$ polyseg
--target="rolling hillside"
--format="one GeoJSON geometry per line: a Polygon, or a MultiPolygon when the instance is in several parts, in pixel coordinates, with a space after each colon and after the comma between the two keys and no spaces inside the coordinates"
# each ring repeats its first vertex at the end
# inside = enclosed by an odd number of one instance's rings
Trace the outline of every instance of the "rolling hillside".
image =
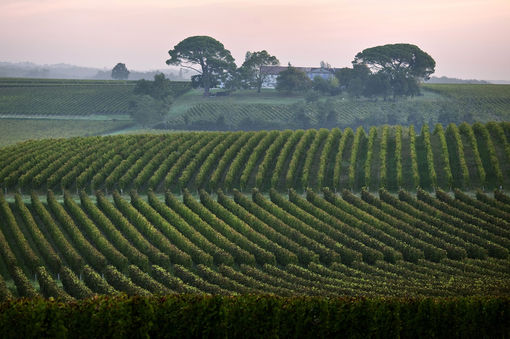
{"type": "Polygon", "coordinates": [[[65,300],[122,292],[132,295],[183,293],[237,294],[258,293],[285,296],[306,295],[329,296],[436,296],[509,295],[510,197],[499,191],[494,198],[479,192],[476,199],[459,191],[453,196],[438,190],[435,196],[420,190],[416,195],[402,190],[397,197],[382,189],[378,196],[363,190],[361,198],[346,190],[340,196],[326,189],[321,195],[309,190],[304,197],[291,190],[288,197],[271,190],[269,199],[255,190],[251,198],[235,191],[232,198],[219,191],[216,198],[201,190],[199,200],[185,192],[182,200],[168,192],[163,199],[150,192],[146,197],[132,192],[129,200],[114,191],[113,198],[98,192],[94,200],[82,191],[78,201],[70,195],[56,196],[50,191],[45,199],[33,194],[28,202],[18,193],[10,204],[0,195],[1,230],[0,235],[0,299],[16,296],[32,297],[40,294],[65,300]]]}
{"type": "MultiPolygon", "coordinates": [[[[42,116],[56,117],[66,116],[115,115],[117,119],[128,115],[129,101],[135,85],[136,81],[79,80],[0,78],[0,115],[12,117],[23,116],[35,117],[42,116]]],[[[181,93],[189,88],[189,82],[173,82],[176,92],[181,93]]]]}
{"type": "Polygon", "coordinates": [[[437,124],[432,130],[425,124],[421,131],[415,131],[413,127],[389,126],[373,127],[366,131],[362,128],[352,129],[313,130],[244,132],[194,132],[153,135],[128,135],[29,141],[0,149],[0,187],[9,192],[19,191],[27,193],[33,190],[43,192],[47,189],[76,191],[83,189],[91,193],[100,188],[107,191],[136,189],[143,193],[150,189],[157,192],[205,189],[211,192],[219,188],[229,192],[235,189],[247,191],[255,187],[266,193],[271,187],[283,192],[292,187],[301,192],[308,187],[316,190],[326,186],[336,191],[347,189],[359,192],[363,186],[374,192],[383,187],[393,192],[399,189],[415,190],[418,186],[429,191],[436,187],[446,190],[457,188],[470,190],[481,189],[506,188],[510,186],[510,123],[501,123],[448,125],[446,129],[437,124]]]}
{"type": "Polygon", "coordinates": [[[356,128],[361,125],[367,128],[372,125],[396,124],[420,126],[425,123],[434,124],[439,122],[443,124],[469,122],[509,121],[510,117],[510,85],[475,85],[457,84],[453,85],[433,84],[423,84],[422,95],[411,98],[384,101],[382,98],[353,98],[346,94],[330,97],[326,96],[311,102],[305,102],[306,97],[302,95],[287,97],[270,90],[264,91],[260,94],[248,91],[237,91],[225,97],[203,98],[198,91],[192,91],[177,100],[171,110],[165,128],[175,129],[198,130],[243,130],[317,128],[323,127],[356,128]]]}
{"type": "Polygon", "coordinates": [[[305,295],[394,296],[436,296],[509,295],[510,197],[497,188],[492,195],[483,192],[496,187],[507,187],[509,180],[509,124],[505,123],[437,126],[431,131],[426,124],[419,134],[411,127],[391,126],[351,129],[244,132],[194,132],[169,134],[53,139],[26,142],[0,149],[0,178],[4,193],[0,194],[0,297],[44,295],[68,300],[121,291],[131,295],[180,293],[305,295]]]}

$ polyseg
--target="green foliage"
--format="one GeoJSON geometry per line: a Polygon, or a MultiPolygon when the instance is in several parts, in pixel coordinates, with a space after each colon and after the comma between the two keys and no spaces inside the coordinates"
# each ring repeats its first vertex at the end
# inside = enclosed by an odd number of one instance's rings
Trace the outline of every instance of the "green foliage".
{"type": "Polygon", "coordinates": [[[365,65],[375,74],[380,73],[385,75],[387,79],[381,87],[383,92],[388,88],[387,84],[390,83],[394,96],[406,96],[418,94],[419,90],[417,84],[419,80],[423,79],[427,80],[434,71],[435,67],[435,62],[433,58],[415,45],[399,43],[401,44],[389,44],[366,49],[356,55],[352,65],[365,65]]]}
{"type": "Polygon", "coordinates": [[[306,92],[312,85],[312,82],[307,75],[303,72],[294,67],[289,64],[287,69],[279,73],[277,79],[276,90],[289,94],[294,93],[306,92]]]}
{"type": "Polygon", "coordinates": [[[364,183],[366,187],[370,188],[371,184],[371,173],[373,158],[373,151],[375,144],[375,139],[377,135],[377,131],[376,127],[371,127],[369,131],[366,160],[364,166],[364,177],[365,181],[364,183]]]}
{"type": "MultiPolygon", "coordinates": [[[[3,198],[0,238],[0,250],[2,261],[0,268],[0,297],[41,295],[58,299],[87,298],[96,294],[114,294],[120,291],[132,295],[179,293],[241,294],[250,293],[286,296],[304,295],[329,296],[434,296],[509,295],[508,282],[510,271],[508,264],[510,242],[508,197],[497,190],[495,199],[479,193],[477,199],[457,190],[454,197],[438,188],[434,197],[419,188],[417,195],[401,190],[398,197],[382,189],[378,197],[362,189],[361,197],[344,188],[341,197],[325,187],[323,196],[307,188],[306,198],[290,187],[287,197],[271,189],[268,198],[255,189],[251,199],[235,189],[233,198],[218,190],[217,198],[201,189],[199,201],[185,190],[182,199],[167,192],[164,204],[156,194],[149,192],[146,198],[131,192],[131,204],[114,191],[114,205],[101,192],[96,195],[97,204],[82,191],[80,204],[67,192],[62,199],[49,192],[47,199],[50,214],[35,193],[29,206],[24,205],[20,194],[11,205],[3,198]],[[40,255],[40,265],[30,272],[27,251],[40,255]],[[61,268],[53,273],[47,258],[52,258],[52,252],[57,258],[61,268]],[[25,247],[19,247],[21,235],[12,236],[17,227],[25,237],[25,247]],[[103,255],[107,263],[97,262],[91,253],[103,255]],[[36,227],[47,241],[42,241],[30,227],[36,227]],[[38,281],[39,289],[32,287],[31,277],[38,281]],[[97,271],[82,263],[87,261],[96,266],[97,271]]],[[[305,131],[297,139],[306,138],[305,131]]]]}
{"type": "Polygon", "coordinates": [[[416,151],[416,136],[415,132],[414,127],[412,124],[409,128],[410,148],[410,152],[411,164],[413,180],[413,188],[417,188],[419,186],[420,180],[420,175],[418,167],[418,163],[416,151]]]}
{"type": "Polygon", "coordinates": [[[201,85],[203,86],[205,96],[209,96],[209,91],[218,77],[226,80],[226,76],[235,68],[234,60],[230,52],[224,48],[223,44],[211,37],[207,36],[193,36],[185,39],[175,45],[173,49],[169,50],[170,59],[165,62],[169,65],[176,65],[194,70],[199,73],[201,85]]]}
{"type": "MultiPolygon", "coordinates": [[[[380,100],[381,95],[356,99],[346,95],[321,98],[317,101],[305,102],[307,94],[296,96],[282,96],[279,92],[263,91],[260,95],[246,91],[240,92],[227,98],[217,98],[212,102],[196,95],[187,95],[185,100],[176,100],[176,107],[171,109],[172,116],[168,123],[168,128],[177,129],[212,130],[219,116],[223,116],[227,128],[233,130],[292,129],[309,128],[303,126],[302,121],[295,121],[297,108],[302,110],[308,119],[309,126],[319,128],[350,127],[355,129],[362,124],[367,132],[371,125],[396,124],[408,125],[413,124],[419,131],[424,122],[431,124],[440,123],[444,125],[451,123],[459,124],[465,121],[472,124],[474,115],[481,122],[510,120],[510,108],[508,100],[510,85],[480,85],[471,90],[464,87],[470,85],[453,85],[447,90],[439,85],[421,84],[423,95],[390,101],[391,92],[386,100],[380,100]]],[[[358,95],[369,95],[363,92],[358,95]]],[[[313,91],[312,97],[318,93],[313,91]]]]}
{"type": "Polygon", "coordinates": [[[495,147],[490,135],[486,127],[480,123],[475,123],[473,126],[473,130],[475,134],[478,138],[479,152],[482,157],[485,161],[484,167],[486,170],[489,177],[490,182],[500,186],[503,184],[503,176],[502,172],[500,168],[499,161],[497,156],[495,147]]]}
{"type": "Polygon", "coordinates": [[[360,126],[356,131],[353,142],[350,160],[349,173],[349,182],[348,184],[351,189],[354,189],[356,170],[356,161],[358,157],[358,153],[360,146],[360,144],[366,136],[364,129],[360,126]]]}
{"type": "Polygon", "coordinates": [[[462,123],[459,127],[460,133],[464,135],[468,139],[469,145],[473,154],[474,159],[476,167],[480,182],[482,185],[486,185],[486,171],[483,166],[479,151],[478,144],[477,140],[473,131],[472,127],[466,123],[462,123]]]}
{"type": "Polygon", "coordinates": [[[432,187],[435,188],[437,185],[437,178],[435,169],[434,164],[433,152],[431,144],[430,136],[430,132],[428,124],[424,124],[422,128],[422,132],[423,142],[425,147],[426,157],[426,164],[428,171],[428,176],[431,182],[432,187]]]}
{"type": "Polygon", "coordinates": [[[64,289],[74,298],[79,299],[83,299],[93,297],[94,293],[86,286],[84,282],[79,279],[69,268],[64,266],[60,272],[60,276],[62,283],[64,289]]]}
{"type": "Polygon", "coordinates": [[[448,149],[448,147],[444,130],[441,124],[436,124],[434,131],[434,134],[437,134],[439,136],[441,147],[441,153],[444,169],[443,169],[446,175],[446,177],[448,184],[450,188],[453,186],[453,176],[451,170],[448,149]]]}
{"type": "Polygon", "coordinates": [[[175,95],[174,91],[173,93],[172,82],[168,79],[167,79],[163,73],[159,73],[154,76],[154,80],[150,81],[143,79],[137,81],[133,91],[134,94],[139,95],[147,95],[151,97],[156,100],[164,101],[168,102],[170,96],[175,95]]]}
{"type": "Polygon", "coordinates": [[[36,270],[37,279],[39,283],[40,289],[41,294],[46,298],[50,298],[51,297],[65,301],[69,301],[73,299],[72,297],[59,287],[51,276],[47,271],[44,266],[39,266],[36,270]]]}
{"type": "Polygon", "coordinates": [[[49,337],[72,336],[96,337],[127,336],[152,337],[164,335],[170,337],[195,337],[199,336],[222,337],[333,337],[337,336],[354,337],[388,336],[393,337],[504,337],[508,332],[510,300],[500,297],[429,298],[365,298],[283,297],[250,295],[234,297],[188,295],[184,296],[152,297],[129,297],[122,295],[112,298],[103,297],[68,303],[39,299],[24,301],[9,301],[1,304],[0,333],[3,337],[49,337]]]}
{"type": "Polygon", "coordinates": [[[267,51],[263,50],[259,52],[246,52],[245,60],[239,70],[243,79],[245,86],[249,88],[256,88],[258,93],[261,93],[261,88],[263,83],[267,77],[267,75],[261,72],[261,66],[272,66],[279,65],[279,61],[276,57],[271,55],[267,51]]]}
{"type": "Polygon", "coordinates": [[[129,76],[129,71],[124,63],[117,63],[113,68],[111,73],[111,77],[116,80],[127,80],[129,76]]]}
{"type": "Polygon", "coordinates": [[[143,126],[150,126],[156,123],[161,121],[168,111],[170,106],[167,102],[163,101],[159,101],[148,95],[142,95],[144,96],[139,96],[130,102],[130,107],[129,111],[132,119],[139,124],[143,126]]]}
{"type": "Polygon", "coordinates": [[[380,156],[381,171],[380,169],[380,186],[383,188],[387,186],[387,153],[388,137],[389,125],[383,126],[381,141],[380,156]]]}
{"type": "Polygon", "coordinates": [[[253,187],[266,191],[273,187],[282,190],[286,188],[302,189],[309,187],[316,189],[325,185],[339,191],[345,187],[357,191],[368,184],[373,191],[382,186],[394,191],[399,188],[414,189],[419,186],[429,189],[435,186],[440,188],[465,187],[468,182],[472,188],[493,187],[506,184],[509,179],[506,163],[505,143],[491,135],[494,128],[479,124],[475,125],[462,124],[459,128],[450,126],[444,131],[442,127],[436,127],[432,136],[426,124],[418,137],[413,127],[391,126],[381,127],[380,133],[370,132],[368,138],[364,132],[356,139],[352,129],[346,128],[343,134],[338,128],[331,129],[286,131],[181,133],[158,135],[138,135],[65,139],[50,141],[32,141],[0,149],[0,183],[7,192],[27,192],[33,189],[40,192],[52,187],[56,192],[79,190],[93,192],[98,189],[119,190],[137,189],[144,193],[150,188],[155,192],[164,192],[167,188],[177,192],[185,188],[192,189],[203,188],[210,191],[219,188],[229,191],[235,188],[245,191],[253,187]]]}
{"type": "Polygon", "coordinates": [[[60,80],[59,81],[46,79],[39,80],[29,79],[16,79],[16,82],[12,82],[7,79],[0,79],[0,112],[4,114],[53,115],[65,115],[84,116],[94,114],[114,115],[127,114],[129,99],[135,85],[135,82],[117,81],[60,80]]]}

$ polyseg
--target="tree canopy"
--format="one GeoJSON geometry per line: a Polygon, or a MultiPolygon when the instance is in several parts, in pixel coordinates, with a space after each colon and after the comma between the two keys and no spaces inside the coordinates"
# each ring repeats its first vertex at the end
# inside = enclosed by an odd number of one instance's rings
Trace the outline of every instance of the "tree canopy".
{"type": "Polygon", "coordinates": [[[294,67],[293,68],[290,64],[286,70],[280,72],[277,78],[276,90],[289,93],[296,92],[304,92],[308,90],[312,86],[312,82],[308,76],[302,71],[294,67]]]}
{"type": "Polygon", "coordinates": [[[435,60],[428,54],[415,45],[402,43],[397,44],[390,44],[368,48],[357,54],[352,62],[354,67],[361,65],[368,67],[372,75],[381,74],[376,78],[372,78],[369,92],[374,93],[381,92],[386,93],[387,81],[390,85],[394,96],[409,95],[414,95],[419,93],[418,81],[427,80],[435,70],[435,60]]]}
{"type": "Polygon", "coordinates": [[[120,80],[124,80],[128,79],[130,71],[129,73],[129,71],[124,63],[117,63],[112,70],[111,75],[112,78],[115,79],[120,80]]]}
{"type": "Polygon", "coordinates": [[[175,45],[173,49],[169,50],[170,59],[165,62],[169,65],[176,65],[196,71],[200,76],[200,82],[204,89],[204,95],[208,97],[211,86],[217,78],[226,79],[235,67],[234,59],[229,50],[225,49],[222,43],[209,36],[193,36],[185,39],[175,45]]]}
{"type": "Polygon", "coordinates": [[[134,94],[141,95],[148,95],[157,100],[168,100],[173,93],[171,87],[171,81],[164,76],[163,72],[158,74],[154,75],[154,81],[150,81],[142,79],[136,82],[134,90],[134,94]]]}
{"type": "Polygon", "coordinates": [[[397,43],[399,44],[390,44],[368,48],[357,54],[352,65],[363,64],[370,68],[373,74],[381,71],[394,76],[398,74],[402,74],[406,77],[421,78],[427,80],[435,69],[435,61],[431,56],[416,46],[411,44],[397,43]]]}
{"type": "Polygon", "coordinates": [[[271,55],[265,50],[258,52],[247,52],[246,55],[245,60],[239,71],[246,85],[251,88],[256,88],[258,93],[260,93],[262,85],[267,75],[260,72],[261,66],[274,66],[279,65],[279,61],[276,57],[271,55]]]}

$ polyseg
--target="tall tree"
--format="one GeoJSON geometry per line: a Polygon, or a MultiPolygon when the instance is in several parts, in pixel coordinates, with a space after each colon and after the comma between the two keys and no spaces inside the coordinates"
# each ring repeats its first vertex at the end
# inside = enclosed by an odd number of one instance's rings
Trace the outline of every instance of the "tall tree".
{"type": "Polygon", "coordinates": [[[365,84],[370,75],[370,69],[366,65],[360,64],[354,64],[352,68],[341,68],[334,73],[339,82],[341,88],[345,89],[349,94],[355,97],[359,97],[364,90],[365,84]]]}
{"type": "Polygon", "coordinates": [[[112,70],[111,75],[112,78],[115,79],[120,80],[124,80],[128,79],[130,71],[129,73],[129,71],[124,63],[117,63],[112,70]]]}
{"type": "Polygon", "coordinates": [[[267,77],[266,74],[261,72],[261,66],[274,66],[279,65],[279,61],[276,57],[271,55],[265,50],[258,52],[247,52],[246,55],[245,60],[239,71],[248,87],[256,88],[259,94],[263,83],[267,77]]]}
{"type": "Polygon", "coordinates": [[[435,69],[435,60],[428,54],[415,45],[402,43],[396,44],[389,44],[366,49],[356,55],[352,65],[365,65],[374,73],[384,73],[389,76],[394,95],[415,95],[418,88],[417,85],[420,80],[427,80],[435,69]]]}
{"type": "Polygon", "coordinates": [[[169,50],[170,59],[165,62],[169,65],[176,65],[196,71],[200,76],[200,82],[204,89],[204,96],[208,96],[210,91],[211,85],[214,84],[217,78],[226,79],[228,75],[235,67],[234,59],[229,50],[225,49],[223,44],[211,37],[207,36],[193,36],[185,39],[175,45],[173,49],[169,50]]]}
{"type": "Polygon", "coordinates": [[[293,92],[304,92],[312,87],[312,82],[308,76],[302,71],[290,65],[290,62],[286,70],[280,72],[277,78],[276,90],[284,92],[290,94],[293,92]]]}

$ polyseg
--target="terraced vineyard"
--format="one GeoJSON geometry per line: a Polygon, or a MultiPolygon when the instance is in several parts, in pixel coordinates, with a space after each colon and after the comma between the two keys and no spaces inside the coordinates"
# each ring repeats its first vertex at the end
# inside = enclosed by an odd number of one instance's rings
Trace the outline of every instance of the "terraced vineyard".
{"type": "MultiPolygon", "coordinates": [[[[0,78],[0,115],[8,115],[14,117],[18,115],[39,115],[60,116],[64,115],[77,116],[85,116],[94,114],[109,115],[128,114],[129,100],[135,85],[135,81],[110,81],[78,80],[21,79],[0,78]]],[[[189,82],[173,82],[175,92],[181,93],[189,88],[189,82]]]]}
{"type": "Polygon", "coordinates": [[[77,199],[66,192],[62,198],[49,191],[45,199],[33,193],[29,200],[17,193],[10,203],[0,194],[0,298],[41,295],[65,300],[122,292],[132,295],[183,293],[235,294],[258,293],[282,295],[417,296],[510,295],[510,197],[497,190],[494,197],[479,192],[476,198],[456,190],[454,197],[440,190],[433,195],[421,190],[414,194],[401,190],[397,197],[382,189],[378,195],[363,191],[360,197],[345,189],[340,196],[325,188],[321,194],[308,190],[304,197],[291,189],[286,197],[272,189],[268,198],[255,189],[251,198],[237,191],[230,197],[219,191],[215,197],[201,190],[199,200],[185,191],[182,200],[168,191],[163,198],[151,193],[142,197],[133,191],[128,199],[115,191],[112,197],[99,193],[93,198],[82,191],[77,199]]]}
{"type": "Polygon", "coordinates": [[[359,192],[363,186],[374,192],[381,188],[396,192],[401,188],[414,191],[418,186],[428,191],[437,187],[445,190],[460,189],[490,189],[510,186],[510,122],[501,123],[448,125],[446,129],[437,124],[432,131],[426,124],[419,135],[412,127],[391,126],[373,127],[367,132],[362,128],[350,129],[243,132],[208,132],[59,139],[55,140],[28,141],[0,149],[0,184],[5,192],[28,192],[35,190],[44,193],[48,188],[59,192],[84,190],[90,193],[100,189],[110,192],[115,189],[121,191],[130,190],[164,192],[170,190],[177,193],[186,188],[193,191],[202,188],[210,192],[220,188],[227,192],[237,189],[246,192],[255,187],[266,193],[271,187],[283,192],[292,187],[301,193],[308,187],[317,190],[324,186],[336,191],[347,189],[359,192]]]}

